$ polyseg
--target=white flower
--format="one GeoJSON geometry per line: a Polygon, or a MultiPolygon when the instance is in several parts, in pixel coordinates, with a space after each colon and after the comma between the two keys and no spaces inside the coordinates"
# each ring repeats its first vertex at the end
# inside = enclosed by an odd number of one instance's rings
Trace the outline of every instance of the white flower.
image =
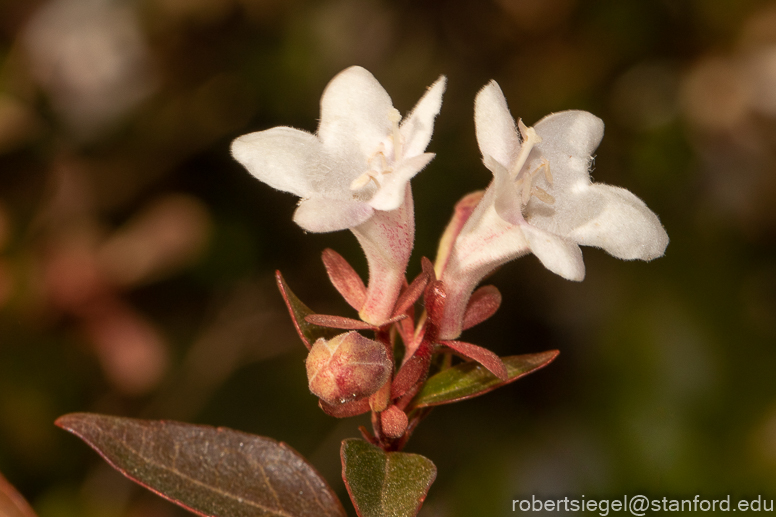
{"type": "Polygon", "coordinates": [[[424,152],[431,138],[434,120],[440,108],[445,85],[444,76],[434,83],[403,122],[386,91],[368,71],[360,67],[351,67],[336,75],[325,89],[321,101],[321,119],[316,135],[288,127],[278,127],[241,136],[232,143],[232,155],[260,180],[277,189],[295,194],[302,198],[293,219],[303,228],[312,232],[325,232],[353,228],[368,220],[376,210],[391,211],[399,208],[405,199],[405,187],[411,178],[429,163],[435,154],[424,152]]]}
{"type": "Polygon", "coordinates": [[[475,122],[477,138],[484,162],[494,175],[494,179],[476,208],[461,229],[444,264],[436,264],[447,289],[448,299],[440,338],[452,339],[460,335],[460,323],[472,290],[482,278],[503,263],[531,252],[551,271],[570,280],[582,281],[585,271],[579,244],[600,247],[617,258],[649,260],[662,256],[669,239],[657,217],[642,201],[625,189],[591,182],[589,172],[593,154],[603,135],[603,122],[592,114],[582,111],[568,111],[549,115],[530,128],[512,118],[501,90],[493,80],[478,93],[475,103],[475,122]]]}
{"type": "Polygon", "coordinates": [[[430,162],[434,154],[424,152],[432,136],[434,120],[440,109],[446,81],[442,76],[429,88],[410,114],[403,121],[387,93],[368,71],[360,67],[351,67],[341,72],[328,84],[321,98],[321,118],[316,135],[288,127],[278,127],[241,136],[232,143],[232,155],[260,180],[277,189],[302,197],[293,219],[304,229],[315,233],[351,229],[364,249],[369,267],[369,283],[365,303],[359,310],[362,319],[377,325],[389,319],[403,282],[414,239],[414,216],[409,180],[430,162]]]}

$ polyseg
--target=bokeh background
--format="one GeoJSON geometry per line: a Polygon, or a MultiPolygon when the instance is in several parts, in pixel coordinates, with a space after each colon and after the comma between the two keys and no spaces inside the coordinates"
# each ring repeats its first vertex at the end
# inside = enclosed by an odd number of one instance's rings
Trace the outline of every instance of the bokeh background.
{"type": "Polygon", "coordinates": [[[513,113],[531,124],[547,113],[572,108],[589,110],[604,119],[607,131],[595,161],[594,179],[630,189],[658,213],[671,238],[665,257],[651,263],[623,262],[586,247],[587,279],[578,285],[554,276],[530,256],[503,268],[491,278],[505,296],[497,316],[466,333],[466,339],[507,355],[557,349],[562,353],[552,366],[488,396],[435,410],[414,435],[407,450],[425,454],[440,470],[421,515],[443,517],[510,515],[512,498],[543,496],[616,497],[640,493],[658,497],[776,497],[776,69],[776,1],[747,0],[4,0],[0,2],[0,470],[44,517],[174,517],[188,514],[118,476],[79,440],[52,426],[56,416],[77,410],[227,426],[284,440],[310,458],[346,500],[339,474],[338,442],[357,433],[358,418],[339,421],[323,416],[306,387],[304,355],[272,280],[278,268],[301,298],[319,312],[353,315],[326,280],[319,253],[332,246],[366,275],[365,259],[350,233],[307,235],[290,221],[297,199],[260,184],[229,158],[229,142],[241,134],[282,124],[315,131],[320,94],[328,80],[345,67],[359,63],[376,75],[404,114],[441,73],[450,83],[430,148],[438,157],[413,181],[417,218],[416,252],[408,273],[417,274],[420,255],[432,256],[456,199],[489,183],[474,138],[472,107],[475,94],[490,78],[499,81],[513,113]]]}

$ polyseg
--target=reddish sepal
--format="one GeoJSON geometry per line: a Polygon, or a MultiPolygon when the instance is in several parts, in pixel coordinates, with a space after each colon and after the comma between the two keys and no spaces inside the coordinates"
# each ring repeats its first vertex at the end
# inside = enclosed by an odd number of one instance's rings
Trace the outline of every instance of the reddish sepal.
{"type": "Polygon", "coordinates": [[[425,340],[421,344],[411,358],[404,362],[394,379],[391,388],[391,399],[395,400],[401,397],[414,386],[424,380],[428,373],[430,365],[433,349],[425,340]]]}
{"type": "Polygon", "coordinates": [[[372,330],[376,328],[368,323],[350,318],[332,315],[313,314],[304,317],[305,322],[324,327],[351,330],[372,330]]]}
{"type": "Polygon", "coordinates": [[[308,307],[294,294],[285,281],[280,271],[276,271],[276,281],[280,292],[285,302],[295,328],[301,340],[309,350],[314,342],[319,338],[329,339],[337,335],[336,331],[310,323],[304,320],[306,316],[313,314],[313,311],[308,307]]]}
{"type": "Polygon", "coordinates": [[[369,400],[368,398],[338,405],[329,404],[319,399],[319,406],[327,415],[338,418],[345,418],[359,415],[370,411],[369,400]]]}
{"type": "Polygon", "coordinates": [[[493,352],[485,348],[473,344],[460,341],[441,341],[440,344],[444,345],[465,358],[473,360],[481,364],[501,380],[506,381],[509,377],[506,367],[500,358],[493,352]]]}
{"type": "Polygon", "coordinates": [[[322,260],[330,280],[334,286],[347,302],[351,306],[359,312],[362,308],[366,299],[367,291],[366,287],[361,278],[345,259],[332,249],[325,249],[322,254],[322,260]]]}
{"type": "Polygon", "coordinates": [[[468,329],[490,318],[498,309],[501,303],[501,294],[495,286],[489,285],[478,288],[471,296],[463,318],[462,330],[468,329]]]}
{"type": "Polygon", "coordinates": [[[394,312],[394,316],[405,314],[412,305],[414,305],[423,292],[429,280],[429,276],[427,272],[424,271],[418,275],[408,287],[403,290],[397,301],[394,312]]]}
{"type": "Polygon", "coordinates": [[[426,257],[421,257],[421,265],[423,273],[426,273],[430,281],[436,281],[437,279],[433,263],[426,257]]]}

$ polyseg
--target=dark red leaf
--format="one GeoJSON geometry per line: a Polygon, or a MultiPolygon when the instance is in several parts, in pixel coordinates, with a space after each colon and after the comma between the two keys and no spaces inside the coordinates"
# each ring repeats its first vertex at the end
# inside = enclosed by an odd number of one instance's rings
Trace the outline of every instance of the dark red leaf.
{"type": "Polygon", "coordinates": [[[305,316],[315,313],[311,309],[298,299],[288,286],[281,274],[280,271],[276,271],[276,281],[279,289],[288,309],[296,330],[302,341],[309,350],[314,342],[321,337],[326,339],[330,339],[336,336],[338,332],[334,330],[309,323],[305,321],[305,316]]]}
{"type": "Polygon", "coordinates": [[[351,306],[358,311],[360,311],[366,299],[367,290],[361,278],[345,259],[335,251],[327,248],[322,252],[322,259],[330,280],[336,289],[351,306]]]}
{"type": "Polygon", "coordinates": [[[35,513],[26,501],[11,484],[0,474],[0,517],[37,517],[35,513]]]}
{"type": "Polygon", "coordinates": [[[490,318],[498,309],[501,303],[501,294],[495,286],[489,285],[478,288],[470,297],[463,319],[462,330],[468,329],[490,318]]]}
{"type": "Polygon", "coordinates": [[[508,378],[508,372],[503,362],[496,354],[489,350],[476,345],[460,341],[441,341],[440,343],[448,347],[463,356],[479,363],[486,367],[489,371],[502,380],[506,381],[508,378]]]}
{"type": "Polygon", "coordinates": [[[267,438],[228,429],[165,421],[150,421],[83,413],[75,413],[58,418],[56,424],[78,436],[100,453],[105,460],[127,477],[175,503],[201,516],[292,517],[346,516],[343,507],[325,481],[304,458],[286,444],[267,438]]]}

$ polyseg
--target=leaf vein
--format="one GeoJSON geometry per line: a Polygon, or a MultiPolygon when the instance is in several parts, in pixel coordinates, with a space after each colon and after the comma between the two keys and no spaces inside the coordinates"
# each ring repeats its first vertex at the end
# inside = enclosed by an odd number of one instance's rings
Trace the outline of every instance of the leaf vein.
{"type": "MultiPolygon", "coordinates": [[[[266,512],[275,512],[276,515],[287,517],[295,517],[282,509],[275,511],[252,500],[241,498],[231,493],[208,484],[186,474],[176,469],[172,469],[144,455],[132,447],[127,443],[121,441],[117,441],[118,445],[122,446],[135,455],[143,461],[163,471],[169,472],[192,483],[197,486],[203,487],[206,491],[210,491],[241,504],[245,504],[266,512]]],[[[277,501],[277,494],[270,485],[270,487],[277,501]]],[[[266,474],[262,466],[261,469],[262,473],[266,479],[266,474]]],[[[101,432],[103,431],[97,426],[94,426],[101,432]]]]}

